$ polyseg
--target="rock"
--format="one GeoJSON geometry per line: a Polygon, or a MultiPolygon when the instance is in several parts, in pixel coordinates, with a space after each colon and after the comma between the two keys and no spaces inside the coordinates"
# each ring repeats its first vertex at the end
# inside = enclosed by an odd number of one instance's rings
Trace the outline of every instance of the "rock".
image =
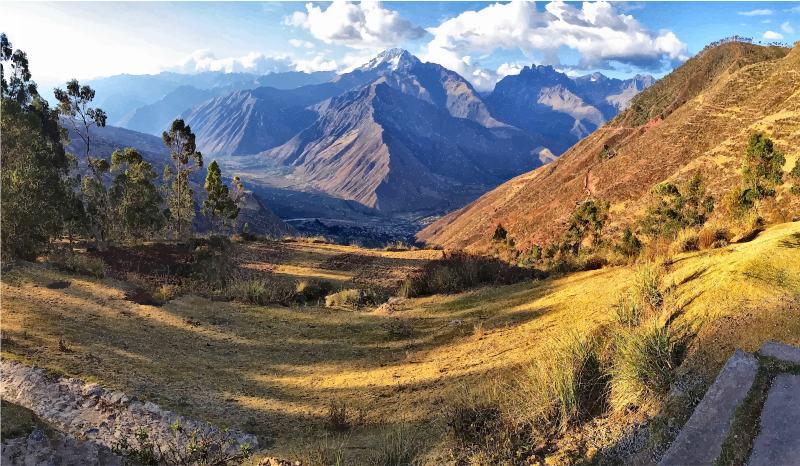
{"type": "Polygon", "coordinates": [[[769,356],[798,364],[800,364],[800,348],[774,342],[766,342],[759,348],[758,353],[763,356],[769,356]]]}
{"type": "Polygon", "coordinates": [[[449,322],[445,325],[449,327],[458,326],[462,324],[462,320],[454,320],[449,322]]]}
{"type": "Polygon", "coordinates": [[[728,361],[676,439],[657,465],[662,466],[697,464],[710,465],[721,454],[721,446],[730,428],[730,419],[736,408],[746,396],[755,379],[758,368],[758,363],[754,356],[737,349],[734,354],[728,361]]]}
{"type": "Polygon", "coordinates": [[[748,466],[768,466],[797,464],[800,460],[800,376],[783,373],[776,376],[774,380],[761,414],[760,423],[760,431],[754,442],[753,451],[748,462],[748,466]]]}
{"type": "Polygon", "coordinates": [[[103,394],[104,390],[99,384],[95,383],[91,383],[84,386],[82,390],[82,395],[88,397],[98,397],[103,394]]]}

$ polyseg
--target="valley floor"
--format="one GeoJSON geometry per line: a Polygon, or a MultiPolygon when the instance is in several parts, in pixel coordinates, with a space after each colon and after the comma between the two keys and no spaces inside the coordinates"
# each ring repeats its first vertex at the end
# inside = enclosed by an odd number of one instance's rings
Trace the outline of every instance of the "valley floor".
{"type": "MultiPolygon", "coordinates": [[[[517,369],[542,353],[547,342],[570,331],[585,332],[610,319],[609,306],[629,287],[633,273],[630,267],[613,267],[502,287],[489,287],[455,295],[443,295],[399,301],[394,310],[327,308],[312,304],[292,307],[257,306],[211,300],[192,295],[177,298],[160,307],[139,305],[125,299],[125,283],[109,279],[94,279],[20,265],[2,275],[2,356],[122,390],[187,416],[275,439],[267,455],[294,459],[325,438],[324,419],[332,402],[345,402],[355,426],[331,440],[344,445],[345,460],[352,464],[365,464],[379,442],[382,426],[405,423],[421,433],[431,457],[445,453],[437,445],[445,430],[440,417],[447,404],[470,388],[514,380],[517,369]],[[412,326],[411,337],[397,339],[389,330],[400,322],[412,326]],[[46,285],[62,280],[71,282],[65,289],[49,289],[46,285]]],[[[754,352],[765,340],[800,346],[800,222],[772,226],[751,242],[677,255],[666,276],[666,285],[674,284],[681,312],[678,318],[704,327],[682,371],[694,371],[709,383],[736,348],[754,352]]],[[[439,251],[383,252],[338,246],[297,243],[277,264],[264,263],[260,265],[288,278],[326,277],[343,286],[358,275],[402,272],[401,266],[438,257],[439,251]],[[336,269],[320,267],[338,260],[357,264],[336,269]]]]}

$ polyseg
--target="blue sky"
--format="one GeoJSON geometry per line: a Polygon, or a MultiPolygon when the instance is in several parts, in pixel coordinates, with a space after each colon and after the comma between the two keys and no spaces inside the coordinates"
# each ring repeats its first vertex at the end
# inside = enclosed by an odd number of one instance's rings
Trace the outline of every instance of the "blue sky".
{"type": "Polygon", "coordinates": [[[399,45],[427,61],[434,61],[462,74],[481,90],[491,89],[497,80],[531,63],[550,64],[572,75],[600,71],[611,77],[627,77],[640,72],[660,77],[712,41],[734,35],[793,44],[800,38],[800,2],[612,2],[608,3],[552,2],[523,3],[461,2],[390,2],[362,4],[286,2],[3,2],[2,27],[15,47],[27,51],[35,79],[42,85],[60,84],[71,78],[86,79],[123,73],[151,74],[166,70],[192,72],[218,69],[250,72],[340,70],[363,63],[382,49],[399,45]]]}

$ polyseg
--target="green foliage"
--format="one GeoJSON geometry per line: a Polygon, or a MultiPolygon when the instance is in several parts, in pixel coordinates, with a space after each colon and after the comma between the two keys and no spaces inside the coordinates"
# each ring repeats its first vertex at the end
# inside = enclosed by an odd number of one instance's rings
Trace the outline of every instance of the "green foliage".
{"type": "Polygon", "coordinates": [[[608,219],[608,212],[611,204],[607,201],[588,200],[579,206],[577,210],[567,222],[567,231],[562,237],[560,249],[565,252],[569,251],[576,254],[580,250],[581,244],[584,238],[591,237],[595,242],[599,240],[600,233],[606,220],[608,219]]]}
{"type": "Polygon", "coordinates": [[[641,250],[642,246],[641,242],[629,228],[625,228],[620,243],[616,247],[618,252],[628,257],[633,257],[637,256],[641,250]]]}
{"type": "Polygon", "coordinates": [[[506,240],[507,236],[507,232],[505,228],[500,224],[501,225],[498,225],[493,235],[493,241],[502,241],[506,240]]]}
{"type": "Polygon", "coordinates": [[[112,164],[110,171],[117,172],[109,197],[116,207],[116,226],[119,236],[141,239],[151,236],[164,228],[166,221],[159,207],[163,200],[159,191],[153,181],[158,177],[151,164],[144,162],[140,154],[135,149],[127,148],[123,152],[116,150],[112,155],[112,164]]]}
{"type": "Polygon", "coordinates": [[[215,159],[208,165],[206,181],[204,187],[207,193],[207,200],[203,202],[203,213],[209,216],[211,224],[211,233],[214,234],[215,217],[219,217],[223,220],[220,228],[231,225],[231,221],[237,217],[240,211],[232,197],[231,199],[229,188],[222,182],[221,171],[215,159]]]}
{"type": "Polygon", "coordinates": [[[786,161],[783,152],[775,151],[772,140],[759,133],[753,133],[749,138],[745,158],[742,169],[742,183],[750,201],[754,202],[757,211],[761,200],[776,196],[774,187],[783,184],[782,174],[782,167],[786,161]]]}
{"type": "Polygon", "coordinates": [[[10,60],[13,71],[8,82],[3,82],[2,107],[0,111],[2,134],[0,139],[2,202],[0,206],[0,239],[3,255],[23,257],[30,260],[43,251],[50,238],[60,235],[65,226],[63,213],[75,206],[74,199],[66,179],[72,164],[64,149],[63,143],[68,137],[67,131],[60,126],[57,111],[50,109],[47,102],[36,93],[35,83],[31,82],[25,54],[19,50],[12,52],[11,45],[2,34],[2,57],[0,64],[6,65],[10,60]]]}
{"type": "Polygon", "coordinates": [[[654,186],[651,190],[652,203],[647,207],[645,215],[637,222],[643,233],[654,238],[661,237],[672,239],[683,229],[687,227],[699,226],[705,223],[709,214],[714,211],[714,197],[707,196],[702,174],[698,171],[693,174],[680,190],[672,182],[663,182],[654,186]]]}
{"type": "Polygon", "coordinates": [[[243,464],[253,456],[249,443],[242,444],[237,448],[232,448],[236,441],[230,434],[228,429],[214,430],[210,429],[210,425],[200,428],[191,428],[188,422],[184,425],[177,421],[171,425],[173,436],[170,442],[162,444],[156,444],[152,441],[146,428],[140,428],[134,434],[133,440],[129,441],[127,437],[122,437],[111,449],[114,454],[122,458],[125,465],[136,466],[237,466],[243,464]]]}
{"type": "Polygon", "coordinates": [[[191,189],[189,185],[189,177],[191,173],[202,168],[203,164],[202,154],[196,151],[196,138],[189,125],[186,125],[182,119],[175,119],[172,124],[169,131],[163,133],[162,140],[171,152],[171,159],[175,168],[175,172],[165,169],[164,180],[167,184],[173,175],[170,192],[167,199],[170,213],[168,218],[172,221],[176,237],[181,238],[185,235],[187,228],[191,226],[191,220],[194,215],[194,209],[191,189]]]}
{"type": "Polygon", "coordinates": [[[795,163],[795,165],[789,174],[789,177],[793,179],[794,182],[790,189],[790,192],[795,195],[800,195],[800,158],[795,163]]]}

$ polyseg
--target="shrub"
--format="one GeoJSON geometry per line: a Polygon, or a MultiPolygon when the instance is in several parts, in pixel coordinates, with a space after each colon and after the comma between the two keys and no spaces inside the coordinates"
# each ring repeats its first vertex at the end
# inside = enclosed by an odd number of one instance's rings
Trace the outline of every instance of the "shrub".
{"type": "Polygon", "coordinates": [[[507,236],[507,230],[500,224],[499,224],[496,229],[492,237],[493,241],[502,241],[506,240],[507,236]]]}
{"type": "Polygon", "coordinates": [[[338,431],[347,430],[351,424],[348,418],[347,407],[346,403],[332,400],[329,404],[324,423],[325,428],[329,430],[338,431]]]}
{"type": "Polygon", "coordinates": [[[675,254],[684,252],[695,251],[699,249],[699,236],[697,232],[691,229],[685,228],[679,232],[674,242],[672,243],[671,250],[675,254]]]}
{"type": "Polygon", "coordinates": [[[234,439],[227,429],[215,430],[208,425],[204,428],[188,429],[189,423],[185,427],[177,421],[171,426],[174,436],[172,440],[163,444],[156,444],[150,440],[149,432],[145,428],[141,428],[136,431],[132,440],[122,437],[111,449],[114,454],[123,458],[125,464],[179,466],[228,466],[241,465],[253,455],[249,444],[242,444],[236,447],[234,439]]]}
{"type": "Polygon", "coordinates": [[[412,427],[402,423],[401,424],[390,426],[385,426],[381,429],[379,446],[372,460],[372,464],[387,466],[413,466],[419,464],[419,457],[422,452],[422,443],[418,431],[412,427]]]}
{"type": "Polygon", "coordinates": [[[402,242],[390,242],[384,247],[384,251],[391,252],[395,252],[408,251],[410,247],[406,244],[402,242]]]}
{"type": "Polygon", "coordinates": [[[78,274],[90,276],[97,278],[104,278],[107,272],[107,267],[105,263],[102,259],[88,256],[71,252],[64,252],[60,251],[50,256],[49,260],[58,268],[68,272],[78,274]]]}
{"type": "Polygon", "coordinates": [[[642,249],[642,245],[640,241],[633,233],[630,228],[625,228],[620,243],[616,246],[616,250],[623,255],[629,257],[634,257],[638,255],[642,249]]]}
{"type": "Polygon", "coordinates": [[[303,295],[306,301],[315,301],[327,296],[333,289],[333,284],[327,280],[315,278],[303,280],[297,282],[295,290],[297,294],[303,295]]]}
{"type": "Polygon", "coordinates": [[[708,249],[716,247],[724,247],[730,239],[728,228],[719,224],[706,224],[700,231],[698,235],[698,246],[702,249],[708,249]]]}
{"type": "Polygon", "coordinates": [[[409,323],[402,320],[396,317],[396,319],[381,325],[386,330],[387,334],[390,339],[403,339],[410,338],[413,333],[413,327],[409,323]]]}
{"type": "Polygon", "coordinates": [[[277,279],[263,280],[246,280],[237,283],[229,289],[230,297],[239,301],[245,302],[258,305],[263,305],[274,303],[288,306],[293,303],[296,295],[296,287],[289,283],[277,279]]]}
{"type": "Polygon", "coordinates": [[[618,329],[614,343],[614,362],[611,368],[611,384],[610,403],[617,412],[633,406],[647,411],[656,407],[669,390],[675,375],[675,371],[683,360],[689,341],[688,333],[672,326],[659,326],[653,321],[639,327],[618,329]]]}
{"type": "Polygon", "coordinates": [[[326,296],[326,303],[325,303],[327,307],[337,306],[352,305],[358,304],[361,297],[360,290],[355,289],[343,290],[337,293],[326,296]]]}

